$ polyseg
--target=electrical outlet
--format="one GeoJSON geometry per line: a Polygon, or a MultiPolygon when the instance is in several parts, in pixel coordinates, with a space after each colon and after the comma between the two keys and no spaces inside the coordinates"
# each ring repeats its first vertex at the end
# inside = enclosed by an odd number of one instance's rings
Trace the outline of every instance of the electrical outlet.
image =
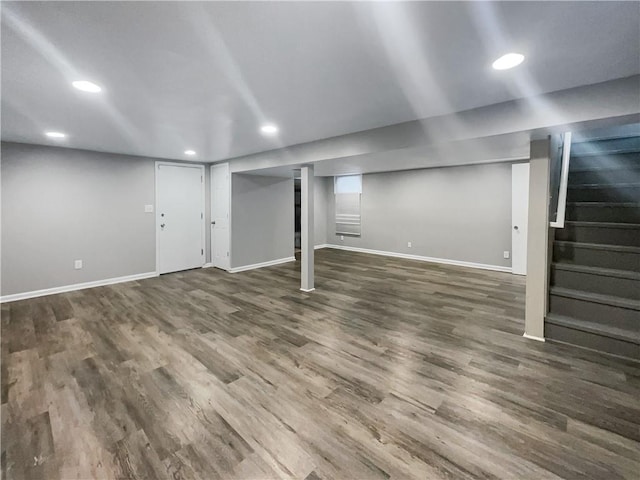
{"type": "Polygon", "coordinates": [[[340,237],[341,242],[342,241],[344,241],[344,237],[342,234],[340,237]]]}
{"type": "Polygon", "coordinates": [[[77,269],[82,269],[83,267],[83,261],[81,260],[75,260],[74,263],[74,268],[77,269]]]}
{"type": "Polygon", "coordinates": [[[409,247],[407,248],[412,248],[412,242],[408,242],[407,246],[409,247]]]}
{"type": "Polygon", "coordinates": [[[144,212],[147,213],[153,213],[153,205],[145,205],[144,208],[144,212]]]}
{"type": "Polygon", "coordinates": [[[504,251],[503,254],[504,259],[509,259],[510,257],[510,252],[508,251],[504,251]]]}

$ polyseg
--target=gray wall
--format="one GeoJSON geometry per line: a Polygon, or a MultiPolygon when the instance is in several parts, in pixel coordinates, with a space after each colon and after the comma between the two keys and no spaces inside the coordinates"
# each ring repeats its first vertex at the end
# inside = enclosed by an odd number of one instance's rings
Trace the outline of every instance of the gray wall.
{"type": "MultiPolygon", "coordinates": [[[[155,213],[144,213],[144,204],[155,205],[155,159],[56,147],[2,142],[2,210],[1,295],[8,295],[150,272],[155,272],[155,213]],[[73,262],[77,259],[83,259],[83,268],[75,271],[73,262]]],[[[205,168],[206,201],[205,207],[206,259],[210,262],[209,195],[209,169],[205,168]]]]}
{"type": "Polygon", "coordinates": [[[233,268],[290,257],[294,255],[294,187],[293,178],[285,178],[240,174],[232,174],[231,264],[233,268]]]}
{"type": "Polygon", "coordinates": [[[333,195],[328,203],[328,243],[363,248],[499,266],[511,267],[511,260],[503,258],[503,251],[511,249],[511,164],[500,163],[483,165],[439,168],[363,175],[362,212],[362,237],[345,237],[343,242],[335,232],[333,195]],[[408,241],[412,242],[412,249],[407,246],[408,241]]]}
{"type": "Polygon", "coordinates": [[[322,245],[327,243],[327,210],[329,202],[333,200],[333,177],[315,177],[314,190],[314,245],[322,245]],[[331,191],[329,191],[329,186],[331,186],[331,191]]]}
{"type": "Polygon", "coordinates": [[[2,288],[2,295],[6,295],[155,271],[155,228],[154,213],[144,213],[144,204],[154,204],[154,159],[116,155],[79,150],[2,142],[2,288]],[[74,270],[74,259],[82,259],[84,265],[82,270],[74,270]]]}

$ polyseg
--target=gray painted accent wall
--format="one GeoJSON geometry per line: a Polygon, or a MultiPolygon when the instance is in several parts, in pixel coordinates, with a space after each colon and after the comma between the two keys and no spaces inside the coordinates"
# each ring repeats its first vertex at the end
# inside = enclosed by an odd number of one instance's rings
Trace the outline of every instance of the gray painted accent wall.
{"type": "Polygon", "coordinates": [[[2,159],[2,267],[2,295],[7,295],[155,271],[155,213],[144,213],[144,204],[155,204],[154,159],[61,148],[2,142],[2,159]],[[83,259],[83,270],[74,270],[75,259],[83,259]]]}
{"type": "Polygon", "coordinates": [[[294,256],[294,187],[293,178],[285,178],[240,174],[232,174],[231,267],[234,268],[266,262],[294,256]]]}
{"type": "Polygon", "coordinates": [[[503,251],[511,249],[511,163],[497,163],[492,164],[439,168],[363,175],[363,188],[361,208],[362,236],[358,237],[345,236],[343,241],[335,233],[333,194],[328,203],[327,243],[384,251],[505,267],[511,267],[511,259],[503,259],[503,251]],[[408,241],[413,243],[411,249],[407,245],[408,241]]]}

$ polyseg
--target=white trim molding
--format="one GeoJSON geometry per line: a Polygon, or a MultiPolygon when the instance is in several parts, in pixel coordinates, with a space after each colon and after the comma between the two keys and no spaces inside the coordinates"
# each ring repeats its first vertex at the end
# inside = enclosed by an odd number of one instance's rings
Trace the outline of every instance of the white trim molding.
{"type": "Polygon", "coordinates": [[[537,341],[541,342],[545,342],[546,341],[545,338],[541,337],[533,336],[526,333],[525,334],[524,332],[523,337],[528,339],[537,341]]]}
{"type": "Polygon", "coordinates": [[[422,256],[400,253],[384,251],[339,245],[329,244],[325,247],[335,249],[365,253],[376,255],[393,257],[427,262],[480,269],[496,271],[500,272],[512,273],[511,267],[507,267],[501,266],[462,261],[447,259],[422,256]]]}
{"type": "Polygon", "coordinates": [[[260,263],[231,268],[228,273],[237,273],[255,269],[277,265],[294,261],[296,261],[295,255],[291,257],[288,257],[269,261],[260,263]]]}
{"type": "Polygon", "coordinates": [[[321,249],[328,248],[331,246],[328,244],[318,244],[320,245],[315,245],[314,248],[316,250],[321,249]]]}
{"type": "Polygon", "coordinates": [[[201,268],[210,268],[214,266],[212,262],[208,262],[204,264],[201,268]]]}
{"type": "Polygon", "coordinates": [[[300,288],[301,291],[307,293],[311,292],[315,290],[315,288],[307,289],[300,288]]]}
{"type": "Polygon", "coordinates": [[[141,280],[158,276],[158,272],[148,272],[146,273],[138,274],[88,282],[57,287],[8,295],[0,297],[0,303],[4,303],[27,299],[62,293],[92,288],[126,282],[141,280]]]}

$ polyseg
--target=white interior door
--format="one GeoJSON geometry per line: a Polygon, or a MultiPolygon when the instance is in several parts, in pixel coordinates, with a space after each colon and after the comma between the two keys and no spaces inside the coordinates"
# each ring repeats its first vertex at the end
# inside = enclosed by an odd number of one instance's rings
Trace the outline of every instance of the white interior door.
{"type": "Polygon", "coordinates": [[[527,242],[528,220],[529,184],[529,163],[512,164],[512,273],[522,275],[526,275],[527,271],[527,242]]]}
{"type": "Polygon", "coordinates": [[[212,262],[215,267],[226,270],[230,270],[230,176],[228,163],[213,165],[211,168],[211,250],[212,262]]]}
{"type": "Polygon", "coordinates": [[[157,261],[160,274],[202,267],[205,262],[204,247],[204,183],[203,179],[204,167],[200,165],[158,163],[156,165],[156,195],[157,261]]]}

